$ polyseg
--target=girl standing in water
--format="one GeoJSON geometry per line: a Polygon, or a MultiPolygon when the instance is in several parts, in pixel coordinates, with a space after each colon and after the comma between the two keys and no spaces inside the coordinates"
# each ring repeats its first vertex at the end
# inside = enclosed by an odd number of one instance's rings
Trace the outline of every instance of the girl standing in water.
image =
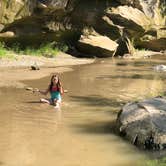
{"type": "Polygon", "coordinates": [[[50,99],[46,99],[42,98],[39,100],[43,103],[47,103],[55,105],[55,107],[59,108],[58,107],[60,106],[62,98],[61,96],[64,92],[64,91],[59,78],[58,75],[53,75],[51,78],[50,83],[47,89],[45,90],[38,90],[38,92],[44,95],[47,95],[49,91],[50,93],[51,98],[50,99]]]}

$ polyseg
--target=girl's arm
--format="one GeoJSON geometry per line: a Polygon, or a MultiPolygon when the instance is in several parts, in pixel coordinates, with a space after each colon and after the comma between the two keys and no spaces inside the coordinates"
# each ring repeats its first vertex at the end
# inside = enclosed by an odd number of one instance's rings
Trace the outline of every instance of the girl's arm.
{"type": "Polygon", "coordinates": [[[64,92],[64,90],[60,81],[59,82],[58,86],[60,94],[63,94],[64,92]]]}
{"type": "Polygon", "coordinates": [[[60,86],[59,89],[60,94],[63,94],[64,92],[64,90],[62,86],[60,86]]]}
{"type": "Polygon", "coordinates": [[[38,88],[38,92],[44,95],[47,95],[49,91],[49,85],[48,88],[45,90],[39,90],[38,88]]]}

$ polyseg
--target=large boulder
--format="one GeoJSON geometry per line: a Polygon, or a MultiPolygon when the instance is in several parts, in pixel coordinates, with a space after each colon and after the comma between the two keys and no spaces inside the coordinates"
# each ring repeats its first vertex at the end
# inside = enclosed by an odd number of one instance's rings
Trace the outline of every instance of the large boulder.
{"type": "Polygon", "coordinates": [[[155,51],[159,51],[164,50],[166,49],[166,30],[165,32],[166,26],[166,18],[165,11],[166,13],[165,2],[162,0],[148,0],[150,1],[144,0],[117,0],[124,6],[120,6],[116,8],[113,11],[112,9],[107,11],[107,15],[117,24],[124,27],[124,31],[131,40],[131,37],[134,42],[133,42],[136,47],[148,49],[155,51]]]}
{"type": "Polygon", "coordinates": [[[156,51],[166,50],[166,27],[165,27],[155,30],[147,32],[141,37],[138,39],[136,43],[137,43],[137,46],[148,49],[156,51]]]}
{"type": "Polygon", "coordinates": [[[15,35],[13,32],[7,31],[3,33],[0,33],[0,37],[2,38],[6,38],[7,37],[8,38],[16,36],[15,35]]]}
{"type": "MultiPolygon", "coordinates": [[[[158,10],[160,3],[163,0],[147,0],[149,1],[145,0],[116,0],[119,1],[122,5],[126,5],[131,6],[140,10],[147,16],[153,18],[157,13],[156,9],[157,10],[158,10]]],[[[164,4],[164,1],[163,2],[164,4]]]]}
{"type": "Polygon", "coordinates": [[[156,51],[166,50],[166,37],[164,38],[158,38],[160,39],[154,38],[156,39],[151,38],[151,35],[150,37],[149,35],[150,38],[147,37],[149,36],[145,36],[143,37],[145,38],[140,38],[142,41],[137,44],[137,46],[147,49],[151,50],[156,51]]]}
{"type": "Polygon", "coordinates": [[[147,99],[142,101],[130,103],[126,104],[119,113],[117,120],[117,128],[119,133],[129,140],[129,141],[138,146],[147,149],[162,149],[166,148],[166,99],[161,97],[157,97],[155,98],[147,99]]]}
{"type": "Polygon", "coordinates": [[[118,44],[106,36],[104,36],[100,35],[96,33],[94,34],[82,35],[79,41],[78,42],[77,46],[78,50],[84,53],[85,53],[86,56],[91,57],[95,56],[100,57],[109,57],[114,56],[112,55],[116,53],[115,52],[118,46],[118,44]]]}
{"type": "Polygon", "coordinates": [[[106,12],[106,15],[116,24],[120,26],[124,27],[124,31],[128,33],[128,35],[132,36],[133,37],[139,36],[144,33],[147,29],[148,26],[150,26],[150,21],[146,15],[141,11],[136,8],[135,8],[128,6],[118,6],[120,7],[108,9],[106,12]]]}

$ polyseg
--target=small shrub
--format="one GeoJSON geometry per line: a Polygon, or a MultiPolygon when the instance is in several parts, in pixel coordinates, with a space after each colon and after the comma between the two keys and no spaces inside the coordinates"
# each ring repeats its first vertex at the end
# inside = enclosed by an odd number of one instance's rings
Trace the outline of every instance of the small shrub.
{"type": "Polygon", "coordinates": [[[19,43],[14,43],[11,48],[12,51],[18,54],[22,53],[21,52],[21,47],[19,43]]]}
{"type": "Polygon", "coordinates": [[[0,42],[0,57],[5,57],[7,53],[7,50],[5,48],[5,44],[2,42],[0,42]]]}
{"type": "Polygon", "coordinates": [[[10,53],[10,54],[12,53],[21,54],[37,56],[43,56],[51,58],[51,57],[55,57],[60,50],[64,52],[66,52],[68,50],[68,46],[62,43],[59,43],[61,44],[55,42],[43,44],[39,47],[38,48],[28,47],[24,48],[26,49],[22,49],[21,45],[18,43],[14,43],[10,48],[6,48],[4,43],[2,42],[0,42],[0,57],[4,57],[8,56],[5,54],[10,53]]]}
{"type": "Polygon", "coordinates": [[[41,56],[42,55],[46,57],[52,57],[56,56],[59,50],[58,48],[54,48],[52,44],[53,43],[48,43],[50,44],[43,45],[42,44],[38,50],[38,52],[41,56]]]}
{"type": "Polygon", "coordinates": [[[160,159],[150,160],[146,162],[146,166],[165,166],[166,164],[166,158],[164,158],[160,159]]]}

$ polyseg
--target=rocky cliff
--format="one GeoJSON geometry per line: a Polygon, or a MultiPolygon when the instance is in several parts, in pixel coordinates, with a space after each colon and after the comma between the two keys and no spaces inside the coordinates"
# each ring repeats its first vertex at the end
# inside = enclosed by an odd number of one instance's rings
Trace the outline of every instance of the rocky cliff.
{"type": "Polygon", "coordinates": [[[31,45],[36,46],[45,42],[54,41],[66,44],[85,55],[92,56],[107,57],[117,55],[122,55],[125,53],[131,53],[132,55],[131,47],[148,49],[157,51],[166,50],[166,5],[164,0],[101,0],[90,0],[92,1],[84,0],[1,0],[0,5],[0,40],[8,43],[19,42],[24,46],[31,45]]]}

